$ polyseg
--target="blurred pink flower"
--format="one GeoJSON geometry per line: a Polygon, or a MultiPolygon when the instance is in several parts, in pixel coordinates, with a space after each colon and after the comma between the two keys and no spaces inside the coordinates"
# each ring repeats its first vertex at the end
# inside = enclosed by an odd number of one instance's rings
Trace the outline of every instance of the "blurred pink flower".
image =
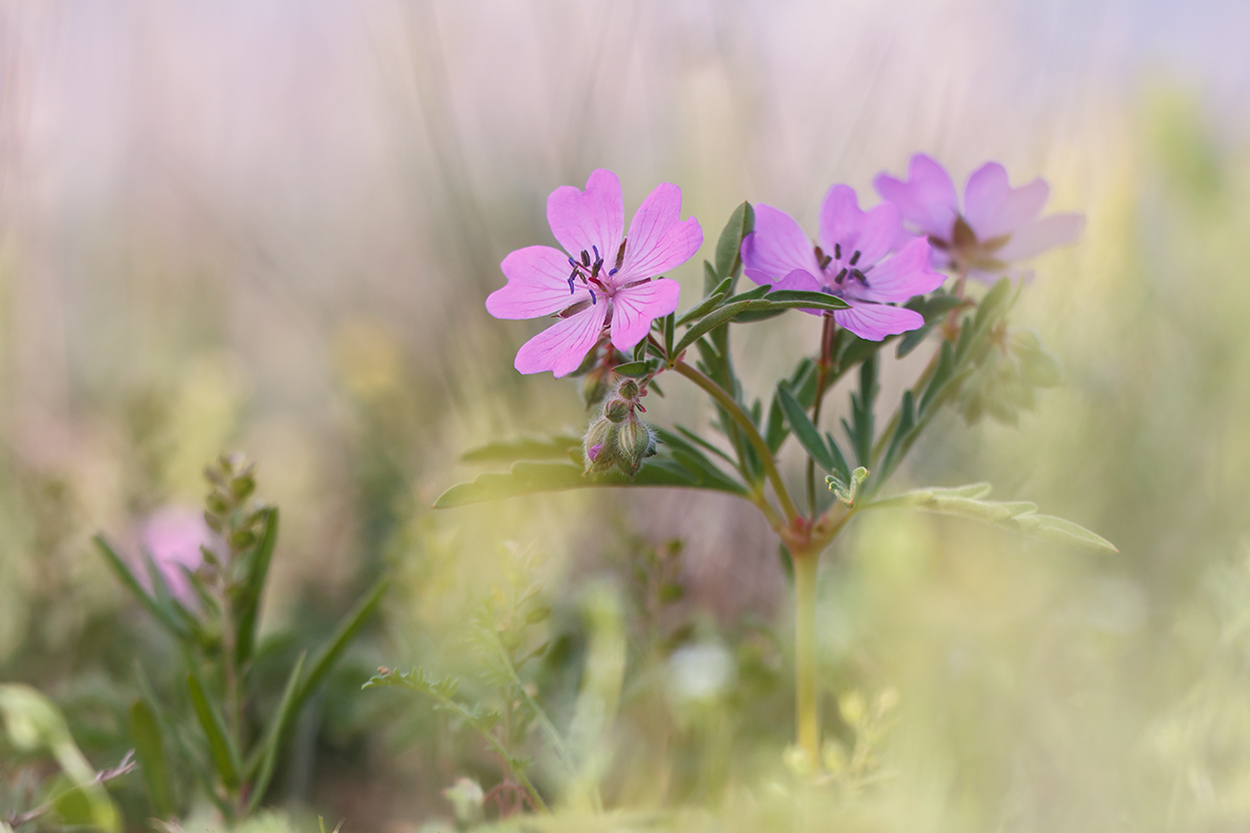
{"type": "Polygon", "coordinates": [[[1014,262],[1027,259],[1053,247],[1073,242],[1083,230],[1084,218],[1080,213],[1063,213],[1039,217],[1050,192],[1047,183],[1039,177],[1018,188],[1011,188],[1005,168],[996,162],[986,163],[970,176],[964,190],[963,208],[961,212],[953,181],[945,169],[926,154],[916,154],[910,160],[908,181],[902,181],[882,172],[873,181],[880,196],[897,206],[903,218],[933,244],[936,265],[965,271],[980,280],[991,280],[1014,262]]]}
{"type": "Polygon", "coordinates": [[[177,599],[185,603],[194,597],[194,591],[181,567],[194,571],[204,563],[201,546],[214,550],[219,540],[206,523],[201,511],[181,506],[168,506],[155,511],[144,523],[140,532],[140,546],[152,557],[172,595],[177,599]]]}
{"type": "Polygon", "coordinates": [[[765,204],[755,206],[755,230],[744,239],[742,249],[744,273],[758,284],[771,284],[774,289],[822,291],[847,300],[852,308],[833,312],[836,323],[862,338],[878,341],[886,336],[920,328],[925,320],[915,311],[891,305],[940,288],[945,278],[930,268],[930,246],[924,239],[913,239],[894,255],[888,255],[902,228],[898,209],[887,202],[866,212],[860,210],[854,190],[845,185],[834,185],[821,207],[819,245],[814,246],[793,217],[765,204]]]}
{"type": "Polygon", "coordinates": [[[508,284],[487,296],[486,310],[499,319],[522,319],[553,315],[559,321],[521,346],[514,365],[524,375],[549,370],[558,378],[575,370],[608,328],[613,346],[628,352],[647,335],[652,321],[676,310],[681,286],[671,279],[653,278],[687,261],[702,244],[702,229],[694,217],[680,222],[681,190],[668,182],[657,186],[639,207],[625,236],[623,200],[619,180],[612,172],[598,168],[590,175],[584,192],[570,185],[557,188],[548,198],[547,215],[554,236],[568,254],[550,246],[533,246],[513,251],[500,263],[508,284]]]}

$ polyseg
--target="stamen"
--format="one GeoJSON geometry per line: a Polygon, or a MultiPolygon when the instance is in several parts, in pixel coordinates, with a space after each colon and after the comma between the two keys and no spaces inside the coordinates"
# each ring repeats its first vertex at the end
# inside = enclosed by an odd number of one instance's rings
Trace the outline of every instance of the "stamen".
{"type": "Polygon", "coordinates": [[[575,281],[576,273],[568,278],[568,282],[570,291],[570,295],[575,293],[575,281]]]}
{"type": "Polygon", "coordinates": [[[848,263],[852,266],[856,265],[860,258],[862,253],[857,249],[853,254],[848,263]]]}
{"type": "Polygon", "coordinates": [[[608,277],[610,278],[614,276],[619,270],[619,268],[612,268],[608,273],[608,277]]]}
{"type": "Polygon", "coordinates": [[[612,272],[614,272],[620,269],[623,263],[627,239],[628,238],[622,240],[615,259],[615,267],[612,272]]]}
{"type": "Polygon", "coordinates": [[[835,243],[834,251],[835,255],[835,259],[841,260],[842,256],[840,243],[835,243]]]}
{"type": "Polygon", "coordinates": [[[588,288],[590,294],[592,306],[597,303],[597,299],[595,294],[593,290],[588,288]]]}
{"type": "Polygon", "coordinates": [[[835,283],[841,284],[844,279],[848,273],[848,269],[844,267],[838,274],[835,278],[835,283]]]}
{"type": "Polygon", "coordinates": [[[586,250],[581,250],[580,255],[582,265],[587,268],[591,266],[591,261],[589,252],[586,250]]]}
{"type": "Polygon", "coordinates": [[[568,257],[568,261],[571,266],[576,270],[578,266],[578,262],[571,257],[568,257]]]}
{"type": "Polygon", "coordinates": [[[869,286],[865,275],[862,271],[858,269],[854,269],[851,273],[852,277],[853,277],[860,281],[864,286],[869,286]]]}
{"type": "Polygon", "coordinates": [[[592,244],[592,248],[594,253],[595,258],[600,260],[602,259],[597,248],[597,246],[592,244]]]}

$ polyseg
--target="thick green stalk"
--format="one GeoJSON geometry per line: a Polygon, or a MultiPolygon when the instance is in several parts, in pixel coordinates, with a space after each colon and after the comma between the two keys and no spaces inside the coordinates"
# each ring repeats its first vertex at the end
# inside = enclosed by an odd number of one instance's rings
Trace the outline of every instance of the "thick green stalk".
{"type": "Polygon", "coordinates": [[[796,599],[796,711],[797,743],[808,764],[814,768],[820,765],[820,734],[818,708],[816,601],[816,581],[820,552],[818,548],[804,552],[792,552],[796,599]]]}
{"type": "Polygon", "coordinates": [[[775,463],[772,451],[748,416],[734,398],[713,380],[697,369],[679,359],[671,366],[680,374],[691,380],[720,404],[743,432],[759,456],[767,478],[771,482],[776,493],[787,522],[792,524],[799,515],[785,487],[775,463]]]}

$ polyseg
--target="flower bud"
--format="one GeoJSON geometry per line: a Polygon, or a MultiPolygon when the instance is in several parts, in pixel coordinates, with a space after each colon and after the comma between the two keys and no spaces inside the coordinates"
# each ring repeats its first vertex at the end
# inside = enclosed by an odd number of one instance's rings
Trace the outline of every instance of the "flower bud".
{"type": "Polygon", "coordinates": [[[582,382],[582,397],[587,409],[600,403],[609,392],[608,375],[607,368],[597,367],[587,373],[582,382]]]}
{"type": "Polygon", "coordinates": [[[624,400],[636,400],[640,394],[639,386],[636,380],[626,377],[619,382],[617,389],[617,396],[624,400]]]}
{"type": "Polygon", "coordinates": [[[632,478],[636,475],[646,457],[653,456],[656,452],[656,439],[653,430],[635,417],[628,420],[619,426],[616,433],[615,442],[618,458],[617,462],[620,469],[632,478]]]}
{"type": "Polygon", "coordinates": [[[617,462],[615,437],[619,427],[607,419],[601,418],[591,422],[583,441],[586,474],[609,471],[617,462]]]}
{"type": "Polygon", "coordinates": [[[631,409],[630,404],[618,398],[613,398],[606,403],[604,409],[604,417],[613,423],[618,424],[622,423],[631,414],[631,409]]]}

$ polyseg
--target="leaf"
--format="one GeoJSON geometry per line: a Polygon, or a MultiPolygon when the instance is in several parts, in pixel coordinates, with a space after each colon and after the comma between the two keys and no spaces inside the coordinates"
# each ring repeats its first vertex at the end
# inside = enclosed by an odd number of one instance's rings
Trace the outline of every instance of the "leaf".
{"type": "Polygon", "coordinates": [[[614,366],[613,371],[619,375],[636,378],[642,377],[654,371],[657,365],[654,359],[650,360],[634,361],[614,366]]]}
{"type": "MultiPolygon", "coordinates": [[[[570,463],[543,463],[517,462],[509,472],[490,472],[481,474],[471,482],[452,486],[435,501],[433,508],[442,509],[536,493],[599,487],[658,486],[699,486],[690,476],[679,467],[665,466],[663,458],[653,458],[644,465],[632,481],[625,475],[615,471],[596,475],[584,475],[581,466],[570,463]]],[[[701,487],[722,491],[732,491],[722,485],[701,485],[701,487]]]]}
{"type": "MultiPolygon", "coordinates": [[[[718,286],[716,290],[676,321],[677,325],[683,326],[706,315],[719,306],[727,296],[727,292],[723,290],[718,286]]],[[[721,285],[727,289],[730,279],[726,279],[721,285]]]]}
{"type": "Polygon", "coordinates": [[[1026,501],[992,501],[984,499],[991,491],[989,483],[976,483],[954,488],[930,488],[915,490],[860,506],[859,509],[894,508],[911,508],[934,513],[962,517],[986,523],[1003,526],[1035,537],[1067,544],[1078,544],[1109,552],[1119,552],[1117,548],[1103,537],[1071,521],[1053,516],[1036,514],[1037,505],[1026,501]]]}
{"type": "Polygon", "coordinates": [[[236,648],[237,661],[240,667],[246,666],[253,654],[261,600],[277,538],[279,517],[277,507],[267,507],[260,510],[262,527],[260,538],[248,557],[245,584],[245,590],[239,602],[237,624],[238,641],[236,648]]]}
{"type": "Polygon", "coordinates": [[[232,789],[239,783],[239,769],[238,752],[228,738],[224,721],[220,713],[208,699],[196,672],[192,671],[187,676],[187,684],[194,712],[207,740],[217,773],[226,787],[232,789]]]}
{"type": "Polygon", "coordinates": [[[175,811],[169,779],[162,732],[155,711],[143,700],[136,700],[130,709],[130,732],[135,748],[135,754],[153,808],[157,816],[168,819],[175,811]]]}
{"type": "Polygon", "coordinates": [[[774,401],[779,402],[796,438],[816,463],[825,471],[831,471],[836,468],[836,464],[818,430],[808,417],[804,409],[784,385],[778,385],[774,401]]]}
{"type": "Polygon", "coordinates": [[[290,708],[297,712],[310,695],[314,692],[380,604],[389,585],[388,579],[380,579],[344,618],[331,638],[318,654],[306,679],[302,682],[290,708]]]}
{"type": "Polygon", "coordinates": [[[188,639],[190,635],[188,628],[176,619],[172,613],[160,605],[140,584],[124,561],[117,554],[102,535],[96,535],[92,539],[108,564],[122,583],[151,615],[176,638],[181,641],[188,639]]]}
{"type": "Polygon", "coordinates": [[[848,309],[850,305],[844,300],[830,294],[817,291],[787,290],[778,290],[768,293],[767,300],[779,304],[812,304],[815,308],[826,310],[848,309]]]}
{"type": "Polygon", "coordinates": [[[754,210],[749,202],[743,202],[732,213],[718,240],[715,257],[715,270],[721,278],[736,278],[741,265],[741,247],[744,237],[753,231],[754,221],[754,210]]]}
{"type": "Polygon", "coordinates": [[[261,748],[258,769],[251,787],[251,795],[248,806],[249,812],[254,812],[263,798],[272,775],[284,732],[297,712],[296,694],[307,653],[301,652],[288,678],[278,709],[271,718],[261,748]]]}
{"type": "Polygon", "coordinates": [[[474,464],[508,464],[521,460],[564,460],[567,456],[569,449],[578,448],[582,445],[582,437],[571,435],[556,435],[552,436],[523,438],[492,443],[465,452],[461,457],[462,462],[474,464]]]}

